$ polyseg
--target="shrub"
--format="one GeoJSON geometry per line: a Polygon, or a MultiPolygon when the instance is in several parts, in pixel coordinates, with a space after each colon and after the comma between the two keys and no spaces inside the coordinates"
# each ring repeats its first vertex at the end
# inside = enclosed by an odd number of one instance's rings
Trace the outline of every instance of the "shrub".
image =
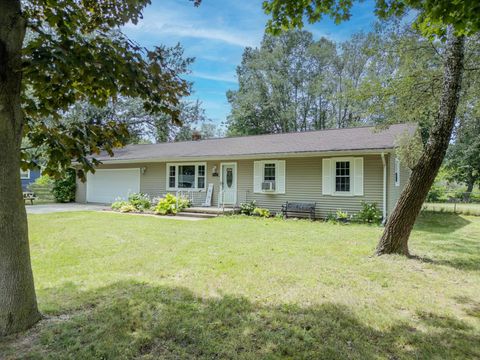
{"type": "Polygon", "coordinates": [[[346,222],[350,219],[349,218],[348,212],[345,212],[340,209],[339,208],[336,212],[336,220],[342,222],[346,222]]]}
{"type": "Polygon", "coordinates": [[[264,208],[258,208],[258,207],[253,210],[253,214],[261,217],[266,218],[270,217],[270,211],[268,209],[264,208]]]}
{"type": "Polygon", "coordinates": [[[54,180],[50,177],[47,175],[42,175],[35,180],[35,184],[43,186],[47,186],[52,185],[54,184],[54,180]]]}
{"type": "Polygon", "coordinates": [[[118,210],[123,213],[131,212],[135,212],[137,210],[136,207],[131,204],[127,203],[123,205],[118,210]]]}
{"type": "Polygon", "coordinates": [[[446,193],[444,188],[440,186],[436,185],[433,185],[427,195],[427,197],[426,201],[429,202],[438,202],[445,198],[446,193]]]}
{"type": "Polygon", "coordinates": [[[186,208],[191,207],[191,202],[188,198],[184,197],[178,197],[178,211],[181,211],[186,208]]]}
{"type": "Polygon", "coordinates": [[[327,217],[324,219],[328,222],[337,223],[337,219],[336,215],[332,212],[330,212],[332,211],[328,212],[327,217]]]}
{"type": "Polygon", "coordinates": [[[141,211],[147,210],[151,208],[151,203],[150,199],[147,194],[138,193],[134,193],[129,195],[128,202],[130,205],[134,206],[136,210],[141,211]]]}
{"type": "Polygon", "coordinates": [[[120,210],[120,208],[126,205],[129,205],[129,203],[125,201],[117,201],[111,204],[111,208],[112,210],[116,210],[116,211],[120,210]]]}
{"type": "Polygon", "coordinates": [[[189,200],[185,198],[181,197],[177,198],[177,197],[169,193],[163,198],[159,200],[154,210],[156,214],[165,215],[175,215],[179,212],[191,205],[189,200]]]}
{"type": "Polygon", "coordinates": [[[74,201],[75,199],[76,184],[75,177],[76,177],[75,170],[69,169],[61,178],[55,179],[53,185],[52,192],[56,200],[56,201],[64,203],[74,201]]]}
{"type": "Polygon", "coordinates": [[[480,193],[478,193],[472,192],[470,196],[470,201],[475,203],[480,202],[480,193]]]}
{"type": "Polygon", "coordinates": [[[368,203],[364,201],[362,201],[362,207],[361,211],[357,213],[356,218],[357,221],[365,223],[380,224],[382,219],[382,214],[378,207],[376,203],[368,203]]]}
{"type": "Polygon", "coordinates": [[[242,203],[240,205],[240,213],[242,214],[249,215],[253,215],[254,211],[256,208],[256,202],[254,199],[253,201],[242,203]]]}

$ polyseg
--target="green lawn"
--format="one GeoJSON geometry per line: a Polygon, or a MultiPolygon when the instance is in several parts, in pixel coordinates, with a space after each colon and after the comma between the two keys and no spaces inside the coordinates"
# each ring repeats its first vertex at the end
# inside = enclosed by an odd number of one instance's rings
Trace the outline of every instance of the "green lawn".
{"type": "Polygon", "coordinates": [[[411,239],[411,251],[423,259],[408,259],[397,256],[371,257],[382,228],[363,225],[339,225],[305,221],[228,217],[192,222],[108,213],[82,212],[30,216],[32,258],[40,309],[47,318],[32,331],[0,341],[0,358],[63,359],[211,359],[215,358],[266,359],[280,358],[301,359],[465,359],[480,358],[480,218],[442,213],[423,213],[411,239]]]}

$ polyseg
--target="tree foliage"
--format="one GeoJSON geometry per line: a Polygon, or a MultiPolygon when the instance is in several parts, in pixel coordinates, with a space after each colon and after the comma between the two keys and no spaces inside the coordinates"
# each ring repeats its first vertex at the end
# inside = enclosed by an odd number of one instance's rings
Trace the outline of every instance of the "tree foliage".
{"type": "MultiPolygon", "coordinates": [[[[379,18],[384,19],[401,16],[413,11],[416,16],[414,26],[427,36],[446,36],[448,25],[453,26],[457,35],[471,35],[477,33],[480,29],[480,22],[478,16],[480,12],[480,3],[476,0],[465,0],[461,1],[443,0],[375,0],[375,13],[379,18]]],[[[351,19],[351,10],[354,0],[341,1],[327,0],[300,1],[282,0],[267,0],[262,3],[265,12],[271,16],[267,23],[267,27],[270,32],[277,34],[288,29],[303,27],[305,19],[310,23],[320,22],[323,16],[328,16],[338,23],[351,19]]]]}
{"type": "MultiPolygon", "coordinates": [[[[136,98],[119,97],[116,101],[110,101],[103,107],[95,106],[86,101],[78,102],[72,106],[64,113],[60,123],[67,128],[93,123],[102,124],[117,124],[123,126],[127,131],[125,135],[124,143],[132,144],[145,143],[156,143],[176,141],[191,140],[194,131],[199,131],[203,139],[218,136],[218,130],[215,124],[210,122],[200,101],[183,99],[178,104],[179,113],[178,117],[179,123],[174,123],[171,115],[163,113],[152,113],[144,109],[142,99],[136,98]]],[[[30,158],[35,159],[41,158],[46,149],[41,144],[28,152],[30,158]]]]}
{"type": "MultiPolygon", "coordinates": [[[[24,61],[20,69],[23,73],[23,110],[25,115],[24,134],[32,148],[40,145],[47,160],[45,172],[53,176],[58,175],[75,160],[86,170],[92,170],[97,163],[88,156],[104,150],[112,154],[115,147],[123,145],[129,139],[128,128],[124,123],[99,119],[81,122],[65,122],[61,119],[76,103],[85,102],[98,107],[103,107],[123,96],[140,99],[145,112],[167,114],[174,123],[180,123],[180,98],[189,94],[189,84],[178,75],[185,73],[192,59],[183,59],[183,49],[179,46],[168,48],[160,45],[152,49],[143,48],[126,37],[118,28],[128,22],[136,23],[141,17],[141,11],[150,1],[90,1],[30,0],[23,4],[22,15],[31,34],[24,48],[24,61]]],[[[33,166],[33,162],[27,153],[23,153],[24,167],[33,166]]],[[[84,170],[78,174],[84,176],[84,170]]]]}
{"type": "Polygon", "coordinates": [[[448,169],[449,180],[453,180],[467,185],[467,192],[471,192],[476,184],[480,187],[480,113],[475,113],[469,118],[460,120],[464,123],[456,130],[455,138],[455,142],[451,145],[447,154],[446,168],[448,169]]]}
{"type": "Polygon", "coordinates": [[[64,203],[70,202],[75,200],[76,184],[76,174],[73,169],[69,169],[64,173],[62,177],[59,177],[54,180],[52,191],[56,201],[64,203]]]}
{"type": "Polygon", "coordinates": [[[355,34],[350,41],[337,44],[324,38],[315,41],[310,32],[292,30],[277,36],[265,35],[260,48],[246,48],[243,55],[242,62],[237,71],[239,82],[239,90],[227,92],[227,97],[232,107],[232,112],[228,119],[229,132],[233,134],[253,134],[287,132],[353,126],[367,122],[365,103],[356,96],[371,69],[371,61],[377,41],[376,34],[355,34]]]}

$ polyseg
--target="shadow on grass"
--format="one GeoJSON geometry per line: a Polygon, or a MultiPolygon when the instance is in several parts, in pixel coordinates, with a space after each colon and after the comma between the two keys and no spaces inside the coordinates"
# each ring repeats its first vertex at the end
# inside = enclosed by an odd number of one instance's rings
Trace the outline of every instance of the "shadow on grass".
{"type": "Polygon", "coordinates": [[[454,247],[450,250],[451,254],[449,254],[448,258],[433,258],[425,256],[417,255],[412,255],[412,259],[413,258],[426,263],[430,263],[436,265],[448,266],[459,270],[470,271],[480,271],[480,257],[479,246],[477,245],[469,247],[468,245],[463,245],[465,246],[454,247]],[[455,256],[461,254],[461,256],[455,256]]]}
{"type": "Polygon", "coordinates": [[[438,234],[447,234],[453,232],[462,228],[470,224],[470,221],[458,214],[450,213],[446,213],[430,211],[422,211],[418,218],[415,226],[415,230],[438,234]]]}
{"type": "Polygon", "coordinates": [[[464,227],[471,223],[471,222],[460,215],[449,213],[422,212],[415,226],[416,231],[432,233],[447,236],[438,236],[428,244],[435,247],[435,252],[439,255],[434,258],[420,255],[413,257],[421,261],[438,265],[449,266],[459,270],[476,271],[480,271],[480,241],[467,239],[461,236],[453,235],[449,234],[464,227]]]}
{"type": "MultiPolygon", "coordinates": [[[[285,358],[306,359],[318,358],[327,359],[355,358],[360,359],[385,358],[393,359],[408,358],[480,358],[480,337],[467,323],[453,318],[439,317],[434,314],[420,314],[419,321],[423,329],[417,329],[406,323],[399,323],[383,331],[374,328],[364,323],[347,307],[332,303],[304,308],[292,305],[274,306],[257,305],[241,297],[226,296],[215,298],[201,298],[182,288],[158,287],[132,282],[120,282],[108,287],[89,292],[79,292],[71,300],[77,305],[56,321],[46,321],[28,334],[6,340],[3,345],[9,347],[6,357],[16,358],[143,359],[285,358]],[[31,338],[27,345],[21,336],[31,338]]],[[[47,290],[46,298],[70,296],[73,289],[70,285],[67,289],[47,290]]]]}

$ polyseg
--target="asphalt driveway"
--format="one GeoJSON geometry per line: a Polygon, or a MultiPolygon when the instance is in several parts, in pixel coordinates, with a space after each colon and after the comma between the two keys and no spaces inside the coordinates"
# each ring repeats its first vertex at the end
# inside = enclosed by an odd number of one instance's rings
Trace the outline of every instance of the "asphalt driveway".
{"type": "Polygon", "coordinates": [[[110,210],[110,207],[108,205],[98,204],[90,204],[68,203],[53,203],[51,204],[26,205],[27,214],[42,214],[60,212],[83,211],[95,211],[110,210]]]}

